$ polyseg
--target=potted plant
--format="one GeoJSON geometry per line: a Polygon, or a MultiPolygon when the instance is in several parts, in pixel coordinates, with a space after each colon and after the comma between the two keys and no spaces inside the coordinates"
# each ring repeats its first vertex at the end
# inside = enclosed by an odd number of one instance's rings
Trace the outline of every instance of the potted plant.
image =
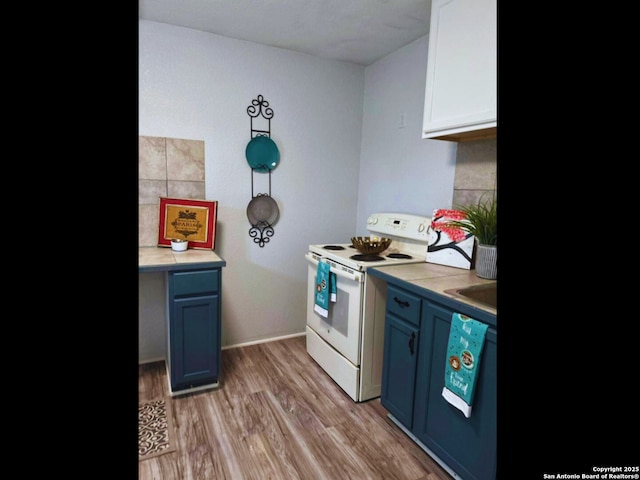
{"type": "Polygon", "coordinates": [[[477,245],[475,268],[478,277],[489,279],[495,279],[497,275],[497,201],[496,196],[494,193],[491,198],[487,199],[481,197],[476,204],[465,205],[456,208],[464,214],[462,219],[449,221],[448,226],[461,229],[470,234],[474,235],[477,245]]]}

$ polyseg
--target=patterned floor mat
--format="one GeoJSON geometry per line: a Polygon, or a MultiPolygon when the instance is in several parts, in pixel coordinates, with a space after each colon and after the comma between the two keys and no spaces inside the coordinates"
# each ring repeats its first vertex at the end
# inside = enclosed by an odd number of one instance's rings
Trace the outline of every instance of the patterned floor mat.
{"type": "Polygon", "coordinates": [[[144,460],[177,450],[176,447],[175,435],[172,416],[169,400],[168,398],[161,398],[139,404],[139,432],[138,436],[139,452],[139,460],[144,460]]]}

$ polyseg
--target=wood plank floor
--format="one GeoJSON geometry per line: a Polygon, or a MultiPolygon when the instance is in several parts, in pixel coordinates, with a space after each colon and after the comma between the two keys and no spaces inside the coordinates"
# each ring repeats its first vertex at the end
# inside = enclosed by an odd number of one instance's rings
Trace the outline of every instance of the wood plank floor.
{"type": "MultiPolygon", "coordinates": [[[[138,462],[139,480],[279,479],[346,479],[451,480],[451,476],[386,417],[387,412],[377,399],[362,403],[354,403],[306,353],[306,340],[303,336],[283,340],[223,350],[221,383],[220,388],[171,398],[169,406],[172,410],[177,440],[177,451],[138,462]]],[[[150,400],[169,393],[164,361],[139,365],[139,402],[150,400]]]]}

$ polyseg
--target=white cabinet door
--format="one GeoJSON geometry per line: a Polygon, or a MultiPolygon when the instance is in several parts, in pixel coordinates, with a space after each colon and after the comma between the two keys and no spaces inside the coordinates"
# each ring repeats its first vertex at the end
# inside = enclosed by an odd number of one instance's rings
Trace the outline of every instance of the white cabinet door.
{"type": "Polygon", "coordinates": [[[423,139],[493,127],[497,126],[497,0],[433,0],[430,26],[423,125],[423,139]]]}

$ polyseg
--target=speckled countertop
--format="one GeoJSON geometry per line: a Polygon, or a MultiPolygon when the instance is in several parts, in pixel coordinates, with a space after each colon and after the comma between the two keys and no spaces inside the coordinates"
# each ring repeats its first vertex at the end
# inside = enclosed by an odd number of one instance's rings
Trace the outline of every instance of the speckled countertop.
{"type": "Polygon", "coordinates": [[[497,309],[479,302],[445,292],[445,290],[456,288],[464,288],[476,285],[496,283],[496,280],[490,280],[481,278],[476,275],[475,270],[468,270],[425,262],[426,263],[407,264],[392,266],[371,268],[366,271],[387,280],[400,280],[417,289],[424,289],[458,302],[463,303],[493,315],[497,315],[497,309]]]}
{"type": "Polygon", "coordinates": [[[191,249],[181,252],[177,252],[168,247],[139,247],[139,255],[138,260],[139,268],[139,272],[177,270],[222,267],[226,266],[226,261],[220,257],[212,250],[191,249]]]}

